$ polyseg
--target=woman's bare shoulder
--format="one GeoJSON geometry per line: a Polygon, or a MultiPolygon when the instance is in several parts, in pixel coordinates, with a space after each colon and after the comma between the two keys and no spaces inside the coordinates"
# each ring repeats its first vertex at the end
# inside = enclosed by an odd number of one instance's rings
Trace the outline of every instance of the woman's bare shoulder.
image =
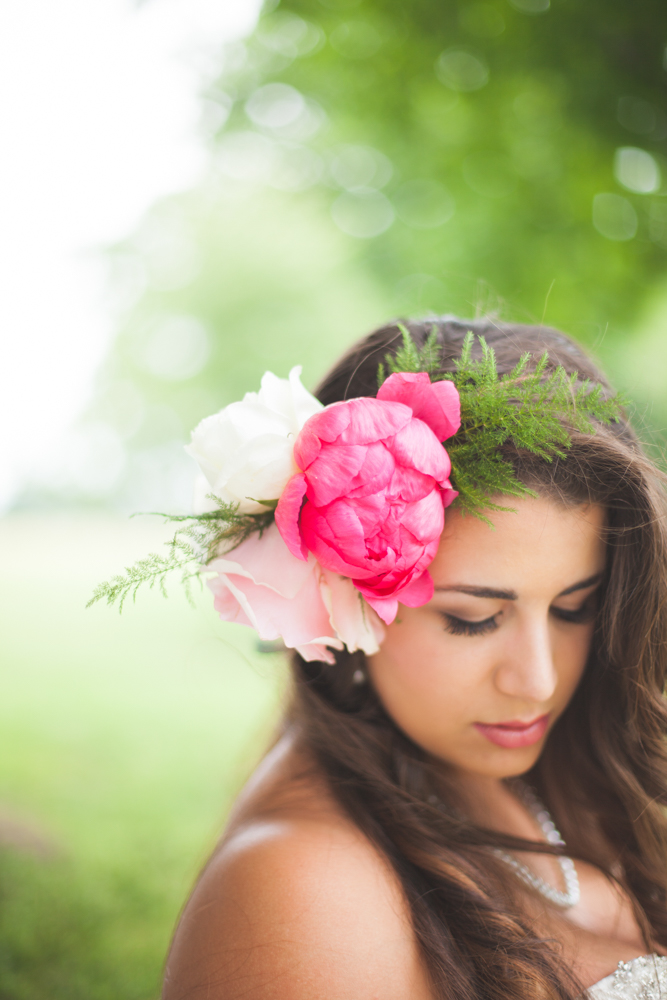
{"type": "Polygon", "coordinates": [[[309,809],[281,808],[237,822],[210,862],[185,909],[168,961],[163,1000],[236,1000],[313,1000],[324,997],[328,1000],[406,1000],[429,1000],[431,994],[410,923],[409,912],[394,874],[379,852],[314,784],[309,809]]]}

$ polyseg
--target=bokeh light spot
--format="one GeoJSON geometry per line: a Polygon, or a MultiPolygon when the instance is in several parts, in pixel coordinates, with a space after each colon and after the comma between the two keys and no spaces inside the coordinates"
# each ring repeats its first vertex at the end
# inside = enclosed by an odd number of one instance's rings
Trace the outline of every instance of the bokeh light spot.
{"type": "Polygon", "coordinates": [[[339,228],[347,234],[360,239],[368,239],[379,235],[387,230],[394,222],[395,214],[391,202],[381,192],[374,190],[366,191],[345,191],[333,202],[331,210],[334,221],[339,228]]]}
{"type": "Polygon", "coordinates": [[[257,30],[257,36],[261,44],[271,51],[276,52],[288,59],[292,59],[313,53],[323,45],[325,38],[323,30],[319,26],[306,21],[300,17],[286,11],[276,13],[260,20],[257,30]]]}
{"type": "Polygon", "coordinates": [[[441,53],[436,62],[436,74],[439,80],[452,90],[465,92],[478,90],[488,82],[489,74],[488,68],[481,58],[469,52],[458,49],[451,49],[441,53]]]}
{"type": "Polygon", "coordinates": [[[617,194],[604,192],[596,195],[593,200],[592,222],[599,234],[612,241],[626,241],[632,239],[636,234],[638,226],[638,219],[634,208],[629,200],[617,194]]]}
{"type": "Polygon", "coordinates": [[[383,154],[372,147],[359,145],[349,145],[338,148],[335,153],[330,165],[331,176],[336,183],[347,190],[354,190],[358,188],[382,188],[391,178],[393,174],[393,168],[389,159],[383,154]]]}
{"type": "Polygon", "coordinates": [[[271,83],[257,89],[249,98],[244,106],[248,116],[253,122],[261,127],[272,129],[281,129],[294,123],[305,111],[305,98],[294,88],[284,83],[271,83]]]}
{"type": "Polygon", "coordinates": [[[632,192],[643,194],[655,192],[660,187],[661,181],[660,169],[654,157],[646,151],[635,147],[622,147],[616,150],[614,158],[614,174],[618,182],[632,192]]]}
{"type": "Polygon", "coordinates": [[[548,11],[550,7],[550,0],[510,0],[511,5],[520,12],[531,15],[535,15],[544,13],[548,11]]]}

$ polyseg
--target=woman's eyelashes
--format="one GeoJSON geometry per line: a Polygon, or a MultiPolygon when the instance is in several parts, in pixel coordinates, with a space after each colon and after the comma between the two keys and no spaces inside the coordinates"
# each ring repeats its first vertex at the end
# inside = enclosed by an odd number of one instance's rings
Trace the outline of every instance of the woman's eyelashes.
{"type": "Polygon", "coordinates": [[[460,618],[445,612],[440,612],[445,622],[445,627],[446,631],[453,635],[462,636],[477,636],[486,634],[494,630],[498,627],[497,614],[481,621],[471,621],[460,618]]]}
{"type": "MultiPolygon", "coordinates": [[[[445,622],[445,630],[450,634],[457,636],[481,636],[496,630],[499,626],[498,620],[500,612],[481,621],[473,621],[458,617],[448,612],[440,611],[439,614],[445,622]]],[[[577,609],[570,610],[553,607],[549,609],[551,615],[561,621],[573,624],[586,624],[594,619],[597,609],[597,602],[593,594],[577,609]]]]}

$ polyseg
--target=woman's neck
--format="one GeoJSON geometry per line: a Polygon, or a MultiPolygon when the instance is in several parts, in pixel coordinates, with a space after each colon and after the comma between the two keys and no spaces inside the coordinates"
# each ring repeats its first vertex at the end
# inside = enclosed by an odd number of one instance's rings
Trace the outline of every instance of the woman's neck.
{"type": "Polygon", "coordinates": [[[534,839],[540,834],[536,822],[511,786],[509,782],[499,778],[467,773],[461,775],[456,783],[462,810],[477,825],[502,833],[527,839],[534,839]]]}

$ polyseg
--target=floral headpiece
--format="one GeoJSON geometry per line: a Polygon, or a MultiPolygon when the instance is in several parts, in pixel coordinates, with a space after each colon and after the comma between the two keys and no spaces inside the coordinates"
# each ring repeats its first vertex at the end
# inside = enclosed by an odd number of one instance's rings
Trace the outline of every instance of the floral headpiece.
{"type": "Polygon", "coordinates": [[[528,372],[529,353],[506,376],[498,376],[494,353],[480,336],[482,360],[472,360],[473,334],[467,334],[453,373],[442,373],[435,329],[419,351],[403,327],[404,346],[379,367],[377,396],[349,399],[324,406],[300,384],[301,367],[293,368],[287,380],[266,372],[259,390],[200,422],[187,449],[202,469],[195,487],[195,515],[167,518],[181,523],[164,556],[152,555],[96,589],[90,604],[102,598],[120,605],[144,583],[164,585],[166,574],[178,569],[186,586],[191,578],[205,573],[220,618],[254,627],[263,641],[280,639],[307,659],[334,663],[333,650],[376,652],[401,603],[414,608],[426,604],[434,593],[428,568],[436,553],[444,524],[444,510],[453,502],[485,519],[484,510],[503,509],[491,501],[491,496],[531,494],[500,451],[507,442],[551,460],[571,444],[567,427],[593,432],[592,422],[618,419],[618,400],[605,398],[601,389],[559,367],[546,376],[547,354],[528,372]]]}

